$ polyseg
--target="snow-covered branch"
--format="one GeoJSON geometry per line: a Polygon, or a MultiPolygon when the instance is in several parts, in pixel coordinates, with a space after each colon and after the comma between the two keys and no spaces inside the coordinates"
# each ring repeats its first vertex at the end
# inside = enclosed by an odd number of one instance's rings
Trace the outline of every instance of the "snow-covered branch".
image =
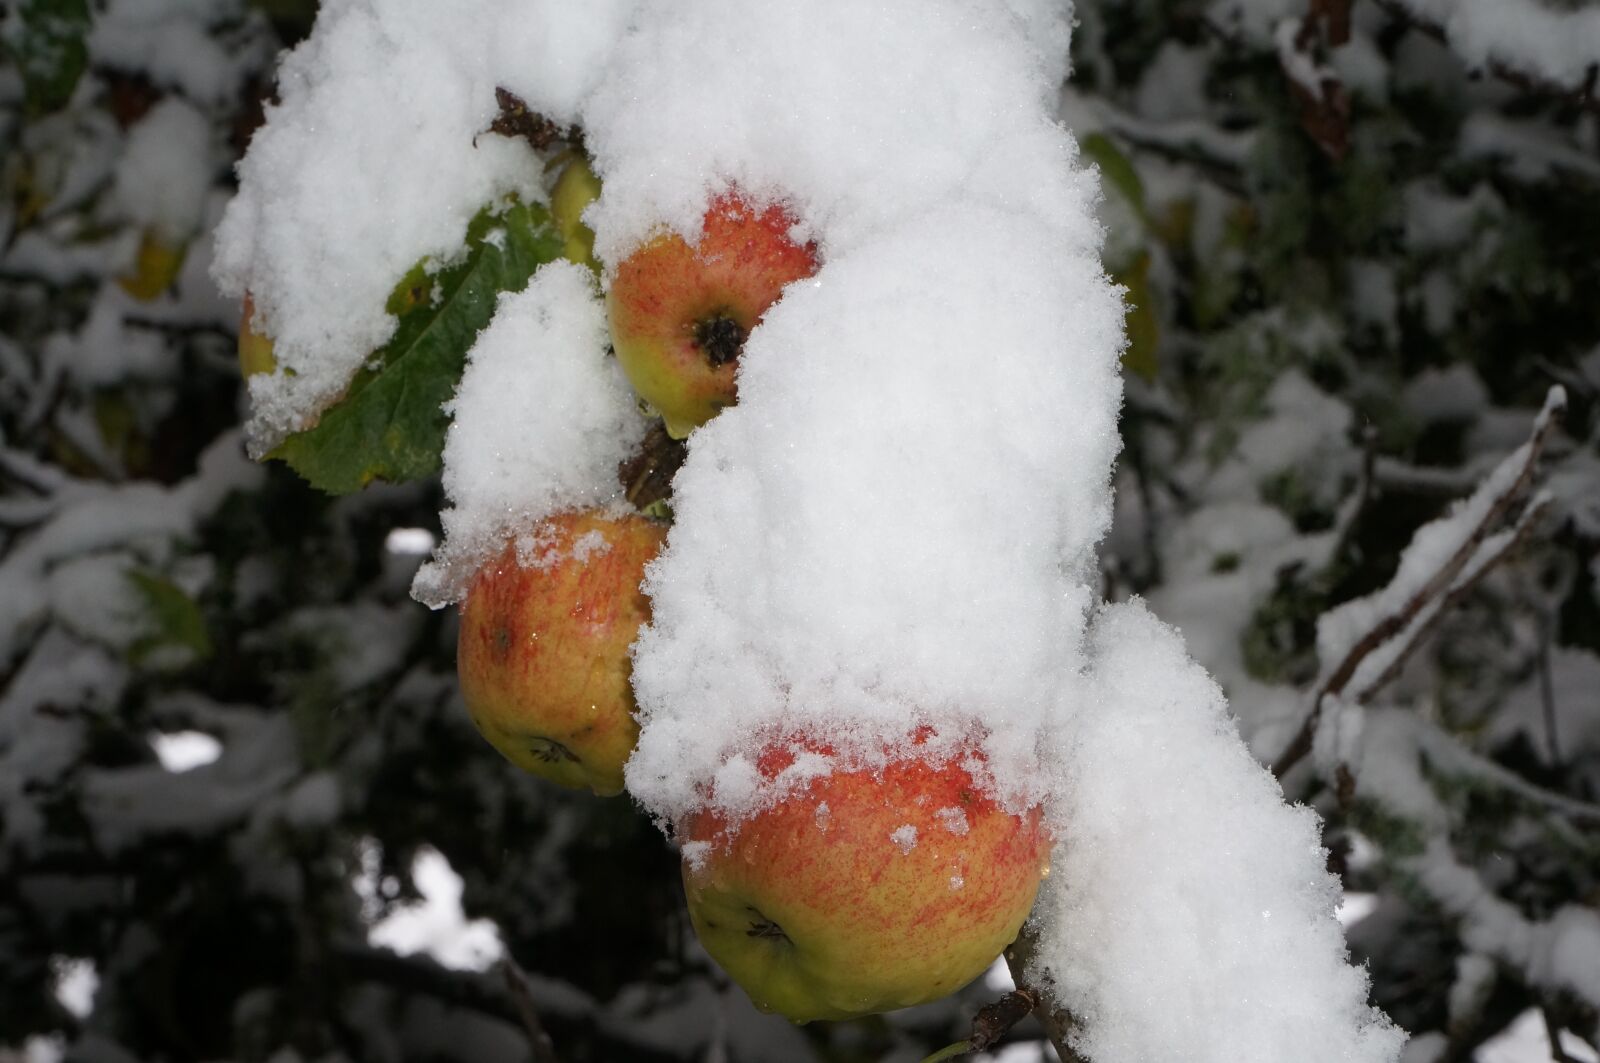
{"type": "Polygon", "coordinates": [[[1536,0],[1375,0],[1382,8],[1448,45],[1468,63],[1527,90],[1564,99],[1591,111],[1600,111],[1600,97],[1595,96],[1597,74],[1600,70],[1600,11],[1590,7],[1564,11],[1536,0]]]}
{"type": "Polygon", "coordinates": [[[1549,435],[1567,406],[1565,390],[1555,386],[1549,393],[1528,440],[1490,473],[1470,498],[1439,519],[1418,530],[1390,582],[1378,592],[1345,603],[1323,616],[1318,625],[1318,652],[1324,666],[1303,725],[1273,766],[1280,778],[1310,751],[1325,701],[1331,697],[1359,704],[1388,682],[1444,609],[1461,598],[1487,571],[1519,544],[1548,505],[1546,496],[1535,497],[1505,529],[1495,532],[1516,502],[1524,495],[1549,435]]]}

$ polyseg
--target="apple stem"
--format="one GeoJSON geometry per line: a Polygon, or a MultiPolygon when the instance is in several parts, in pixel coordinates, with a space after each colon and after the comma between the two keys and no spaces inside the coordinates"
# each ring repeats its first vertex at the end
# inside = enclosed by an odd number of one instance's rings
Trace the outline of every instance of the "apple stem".
{"type": "Polygon", "coordinates": [[[937,1063],[970,1053],[975,1050],[970,1041],[964,1040],[945,1047],[926,1057],[921,1063],[937,1063]]]}

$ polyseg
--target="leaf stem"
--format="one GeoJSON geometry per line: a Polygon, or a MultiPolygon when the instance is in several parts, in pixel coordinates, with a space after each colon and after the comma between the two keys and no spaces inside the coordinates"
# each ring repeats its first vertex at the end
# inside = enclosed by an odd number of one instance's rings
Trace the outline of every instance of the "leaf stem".
{"type": "Polygon", "coordinates": [[[947,1046],[926,1057],[921,1063],[941,1063],[946,1060],[950,1060],[969,1053],[973,1050],[970,1040],[963,1040],[947,1046]]]}

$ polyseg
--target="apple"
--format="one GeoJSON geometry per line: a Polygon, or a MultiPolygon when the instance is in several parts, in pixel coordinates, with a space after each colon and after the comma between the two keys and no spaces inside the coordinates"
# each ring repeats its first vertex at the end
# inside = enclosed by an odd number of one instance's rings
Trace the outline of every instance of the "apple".
{"type": "Polygon", "coordinates": [[[600,195],[601,183],[586,160],[580,156],[568,162],[559,175],[551,192],[551,213],[553,222],[564,241],[563,258],[598,272],[600,268],[593,251],[595,234],[582,220],[582,212],[600,195]]]}
{"type": "Polygon", "coordinates": [[[523,565],[513,546],[475,575],[462,606],[458,645],[458,675],[465,705],[477,728],[504,756],[523,769],[563,785],[610,795],[623,790],[623,767],[637,739],[629,650],[651,609],[640,587],[646,565],[657,555],[667,535],[664,526],[639,515],[616,516],[591,510],[555,516],[539,527],[535,563],[523,565]]]}
{"type": "MultiPolygon", "coordinates": [[[[892,761],[881,770],[835,770],[742,822],[730,823],[714,811],[700,810],[680,826],[685,855],[683,877],[691,921],[703,946],[762,1010],[781,1014],[796,1022],[846,1019],[927,1002],[951,993],[982,973],[1015,938],[1032,905],[1041,879],[1047,874],[1050,840],[1037,807],[1020,815],[1008,812],[980,789],[959,759],[933,763],[913,756],[892,761]]],[[[794,757],[790,749],[769,746],[761,759],[760,771],[769,778],[794,757]]]]}
{"type": "Polygon", "coordinates": [[[246,377],[259,373],[273,373],[277,367],[271,339],[255,330],[253,326],[254,304],[250,294],[246,292],[243,301],[238,339],[238,356],[241,373],[246,377]]]}
{"type": "Polygon", "coordinates": [[[714,199],[704,216],[703,235],[694,246],[675,233],[658,234],[618,263],[606,297],[614,346],[619,362],[638,393],[660,413],[672,438],[682,438],[736,400],[736,363],[747,336],[789,283],[813,275],[819,264],[815,245],[798,243],[789,236],[796,220],[778,205],[759,207],[732,193],[714,199]]]}

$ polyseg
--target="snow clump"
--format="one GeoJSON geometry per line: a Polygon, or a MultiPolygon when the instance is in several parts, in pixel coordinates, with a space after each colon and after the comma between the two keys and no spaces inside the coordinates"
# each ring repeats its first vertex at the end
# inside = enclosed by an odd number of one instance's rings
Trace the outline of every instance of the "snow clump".
{"type": "MultiPolygon", "coordinates": [[[[503,295],[495,318],[476,340],[452,404],[455,410],[470,409],[470,416],[457,416],[449,429],[444,454],[444,486],[452,504],[441,516],[447,540],[418,574],[413,590],[418,599],[436,607],[460,600],[477,566],[516,539],[526,562],[534,559],[537,522],[563,509],[606,505],[620,492],[616,468],[637,447],[647,425],[615,360],[607,357],[608,329],[591,274],[584,268],[561,260],[541,269],[523,292],[503,295]]],[[[581,540],[573,546],[587,555],[598,544],[581,540]]]]}

